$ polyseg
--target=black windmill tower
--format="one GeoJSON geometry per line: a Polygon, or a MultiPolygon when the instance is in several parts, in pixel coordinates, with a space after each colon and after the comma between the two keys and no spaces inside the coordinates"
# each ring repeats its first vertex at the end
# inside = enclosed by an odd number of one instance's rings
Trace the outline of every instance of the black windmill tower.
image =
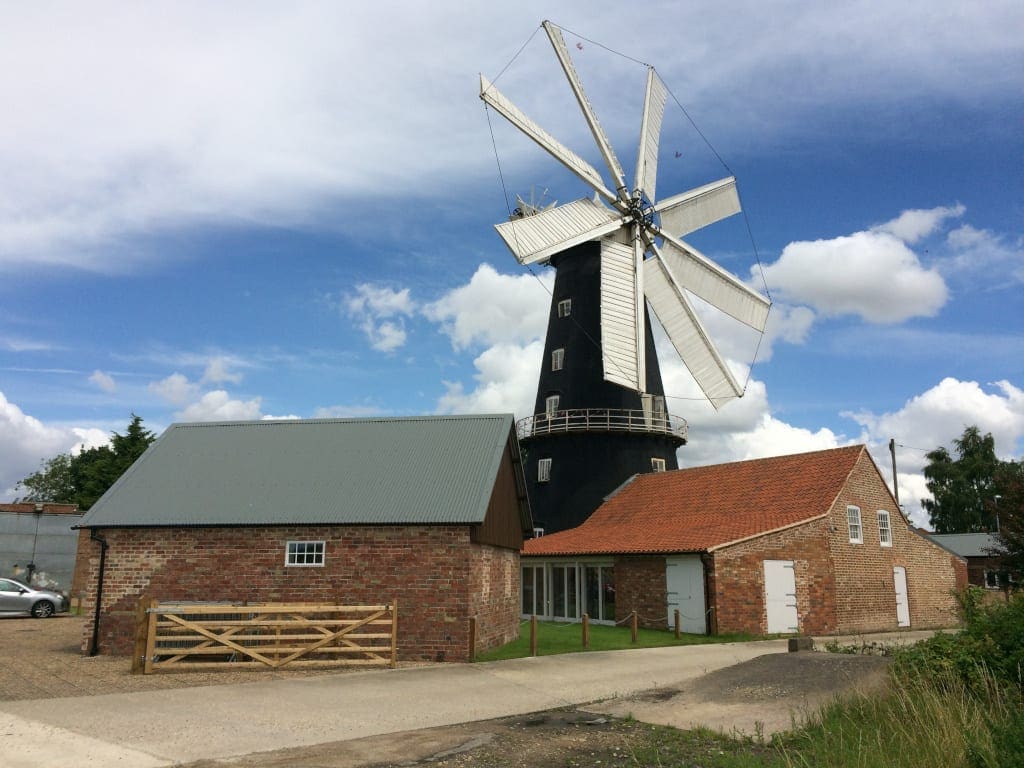
{"type": "Polygon", "coordinates": [[[527,477],[534,518],[548,533],[577,526],[595,510],[604,497],[636,473],[677,468],[675,450],[685,442],[685,422],[668,414],[647,308],[653,310],[674,347],[714,407],[743,394],[693,309],[689,293],[761,332],[770,309],[768,300],[679,238],[741,211],[734,178],[729,177],[654,203],[658,144],[667,91],[652,67],[648,71],[635,180],[631,192],[621,166],[582,89],[560,29],[546,20],[543,25],[614,182],[607,186],[598,171],[531,120],[482,76],[481,98],[593,189],[595,197],[543,208],[522,202],[510,220],[496,229],[521,265],[547,263],[557,269],[534,415],[519,422],[519,434],[527,459],[527,477]]]}

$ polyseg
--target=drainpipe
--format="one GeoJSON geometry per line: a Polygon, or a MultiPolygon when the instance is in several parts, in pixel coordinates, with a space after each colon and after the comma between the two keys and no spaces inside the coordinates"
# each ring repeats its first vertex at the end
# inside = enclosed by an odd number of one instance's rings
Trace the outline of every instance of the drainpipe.
{"type": "Polygon", "coordinates": [[[96,529],[90,529],[90,540],[99,542],[101,547],[97,583],[97,587],[92,634],[89,651],[89,656],[92,657],[98,655],[98,640],[101,604],[102,600],[106,555],[109,545],[105,538],[98,534],[96,529]]]}

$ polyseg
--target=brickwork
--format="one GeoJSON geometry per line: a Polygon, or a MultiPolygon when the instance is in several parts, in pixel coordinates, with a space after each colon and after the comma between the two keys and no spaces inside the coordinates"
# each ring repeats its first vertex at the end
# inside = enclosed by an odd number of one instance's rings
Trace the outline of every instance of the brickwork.
{"type": "Polygon", "coordinates": [[[517,639],[519,630],[521,575],[519,553],[511,550],[485,546],[476,546],[471,549],[470,582],[470,608],[469,615],[477,618],[476,652],[499,646],[517,639]]]}
{"type": "Polygon", "coordinates": [[[911,628],[928,628],[949,626],[956,623],[954,592],[966,585],[966,564],[912,529],[898,509],[875,465],[865,452],[860,458],[829,514],[829,545],[836,575],[836,600],[837,631],[844,632],[897,629],[894,566],[906,568],[911,628]],[[851,543],[847,515],[848,505],[858,506],[861,512],[862,544],[851,543]],[[878,510],[889,511],[892,546],[882,546],[880,540],[878,510]]]}
{"type": "Polygon", "coordinates": [[[639,625],[646,628],[665,629],[667,623],[666,562],[664,557],[647,557],[625,556],[616,558],[614,562],[616,601],[616,622],[625,620],[635,609],[638,613],[639,625]]]}
{"type": "Polygon", "coordinates": [[[767,617],[765,607],[764,560],[780,560],[793,561],[795,570],[799,627],[801,632],[807,634],[827,634],[837,631],[833,597],[835,584],[828,553],[824,519],[746,541],[712,554],[714,573],[712,594],[717,633],[742,632],[761,635],[767,633],[767,617]]]}
{"type": "MultiPolygon", "coordinates": [[[[469,526],[333,526],[234,528],[144,528],[106,529],[100,532],[109,543],[105,572],[99,648],[101,653],[128,654],[132,646],[134,616],[138,600],[145,595],[163,601],[198,600],[327,602],[345,604],[378,604],[398,600],[399,660],[464,661],[468,656],[468,618],[476,612],[493,637],[513,637],[518,628],[518,552],[471,544],[469,526]],[[326,541],[326,561],[324,567],[285,567],[286,541],[326,541]],[[483,564],[487,576],[473,574],[483,564]]],[[[85,535],[81,543],[80,556],[87,605],[94,605],[100,546],[85,535]]],[[[87,646],[93,624],[86,624],[83,651],[87,646]]]]}

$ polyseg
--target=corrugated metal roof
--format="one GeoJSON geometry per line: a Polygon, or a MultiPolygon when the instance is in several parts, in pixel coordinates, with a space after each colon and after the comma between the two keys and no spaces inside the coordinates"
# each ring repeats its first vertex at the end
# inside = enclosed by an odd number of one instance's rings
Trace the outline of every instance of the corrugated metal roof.
{"type": "Polygon", "coordinates": [[[348,420],[306,420],[173,424],[92,508],[80,525],[84,527],[304,524],[467,524],[483,522],[505,446],[514,437],[512,415],[487,415],[348,420]]]}
{"type": "Polygon", "coordinates": [[[961,557],[990,557],[992,549],[998,549],[998,542],[993,534],[987,533],[968,533],[964,534],[927,534],[930,538],[961,557]]]}

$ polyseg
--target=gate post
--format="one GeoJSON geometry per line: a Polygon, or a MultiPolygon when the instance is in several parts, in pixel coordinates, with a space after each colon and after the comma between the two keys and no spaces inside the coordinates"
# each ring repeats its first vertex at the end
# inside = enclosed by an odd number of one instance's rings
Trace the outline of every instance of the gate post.
{"type": "Polygon", "coordinates": [[[397,642],[398,620],[398,616],[397,599],[393,599],[392,604],[392,625],[391,648],[391,655],[390,664],[391,668],[397,668],[397,642]]]}
{"type": "Polygon", "coordinates": [[[132,655],[131,674],[143,674],[145,665],[149,623],[149,618],[147,610],[152,600],[144,595],[139,599],[136,610],[134,642],[132,655]]]}

